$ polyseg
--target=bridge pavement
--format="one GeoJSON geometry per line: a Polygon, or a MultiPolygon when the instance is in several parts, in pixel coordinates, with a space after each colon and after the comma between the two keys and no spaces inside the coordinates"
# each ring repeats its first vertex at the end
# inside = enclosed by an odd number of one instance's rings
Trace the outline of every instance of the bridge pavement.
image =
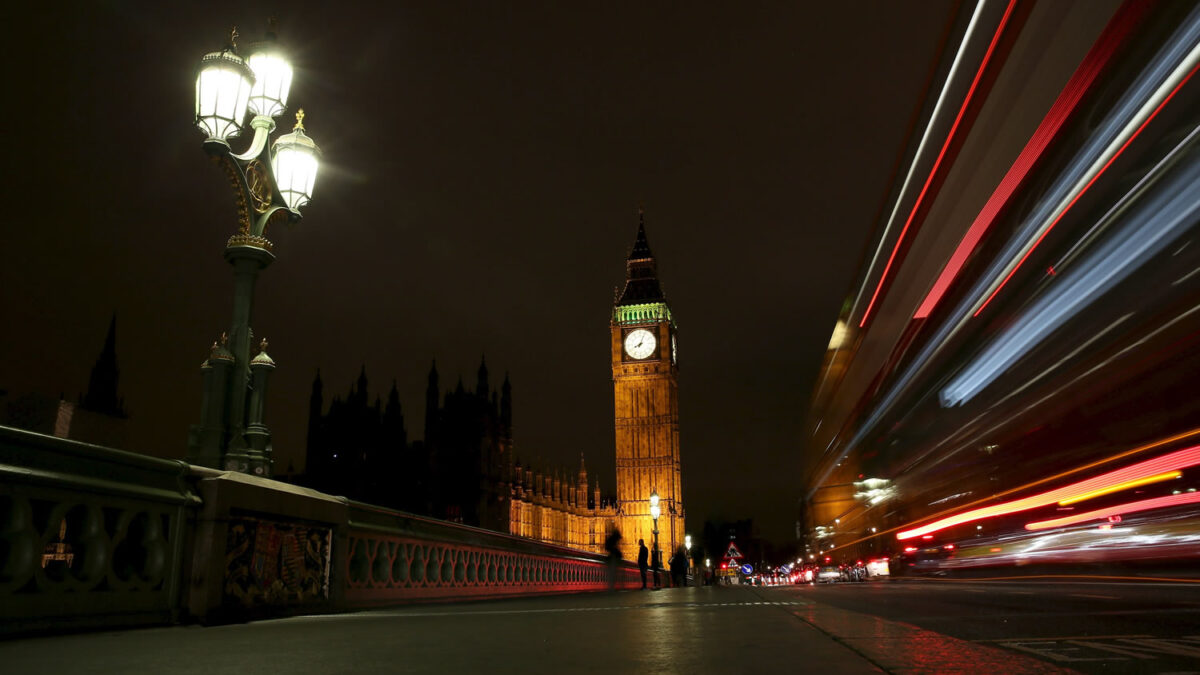
{"type": "Polygon", "coordinates": [[[1017,673],[1063,672],[1047,663],[995,647],[974,644],[903,624],[815,603],[782,589],[735,587],[704,587],[415,606],[337,615],[305,616],[212,627],[179,626],[20,639],[0,643],[0,671],[10,674],[29,673],[435,673],[781,673],[812,672],[828,674],[994,672],[1017,673]]]}

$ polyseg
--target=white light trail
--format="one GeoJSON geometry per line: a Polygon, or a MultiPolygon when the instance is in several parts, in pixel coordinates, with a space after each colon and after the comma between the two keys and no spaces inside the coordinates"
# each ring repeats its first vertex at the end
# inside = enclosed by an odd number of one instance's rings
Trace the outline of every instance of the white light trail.
{"type": "MultiPolygon", "coordinates": [[[[1153,195],[1139,201],[1128,213],[1123,225],[1074,268],[1059,276],[1059,281],[1039,298],[941,391],[939,397],[944,408],[958,405],[973,397],[1064,323],[1072,318],[1173,242],[1191,226],[1200,212],[1200,202],[1191,192],[1200,182],[1200,153],[1191,151],[1181,165],[1182,169],[1159,183],[1153,195]]],[[[1198,132],[1194,131],[1184,142],[1190,144],[1198,132]]]]}
{"type": "Polygon", "coordinates": [[[1171,283],[1173,286],[1177,286],[1193,276],[1200,272],[1200,268],[1196,268],[1184,276],[1171,283]]]}
{"type": "Polygon", "coordinates": [[[905,178],[895,200],[882,235],[867,268],[866,274],[847,317],[853,317],[866,291],[870,286],[872,271],[878,262],[891,229],[895,224],[900,205],[907,194],[917,166],[925,155],[926,147],[933,130],[942,116],[942,111],[948,97],[948,92],[961,66],[968,45],[974,37],[979,20],[987,0],[980,0],[976,6],[943,85],[917,148],[912,161],[909,165],[905,178]]]}
{"type": "Polygon", "coordinates": [[[990,280],[981,292],[971,293],[977,297],[969,313],[975,314],[994,294],[1058,219],[1106,166],[1157,108],[1200,61],[1200,7],[1197,7],[1117,102],[1025,220],[1018,235],[1011,240],[983,278],[990,280]]]}

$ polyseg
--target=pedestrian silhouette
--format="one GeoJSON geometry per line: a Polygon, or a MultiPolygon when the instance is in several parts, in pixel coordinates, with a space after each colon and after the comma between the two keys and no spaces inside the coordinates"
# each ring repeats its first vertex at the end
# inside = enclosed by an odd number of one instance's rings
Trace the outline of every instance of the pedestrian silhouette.
{"type": "Polygon", "coordinates": [[[614,526],[610,530],[605,542],[605,549],[608,555],[607,559],[608,581],[609,591],[614,590],[616,586],[617,574],[621,559],[621,555],[619,543],[622,538],[619,530],[614,526]]]}
{"type": "Polygon", "coordinates": [[[687,559],[684,547],[679,546],[669,561],[672,585],[676,587],[680,587],[685,585],[687,568],[687,559]]]}
{"type": "Polygon", "coordinates": [[[647,579],[648,559],[649,553],[643,539],[639,539],[638,565],[642,584],[641,589],[647,589],[647,579]]]}

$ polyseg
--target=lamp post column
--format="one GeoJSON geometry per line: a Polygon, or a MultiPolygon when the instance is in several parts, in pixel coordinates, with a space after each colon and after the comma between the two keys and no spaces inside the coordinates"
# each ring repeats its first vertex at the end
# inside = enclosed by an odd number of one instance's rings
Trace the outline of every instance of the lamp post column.
{"type": "Polygon", "coordinates": [[[649,500],[650,510],[650,514],[652,518],[652,541],[653,545],[652,554],[652,561],[655,589],[661,588],[660,569],[662,565],[662,558],[658,543],[658,519],[661,514],[661,509],[659,505],[659,497],[656,490],[652,490],[649,500]]]}
{"type": "Polygon", "coordinates": [[[223,460],[223,468],[267,477],[271,476],[271,459],[265,443],[251,444],[246,437],[250,393],[253,386],[250,368],[250,347],[252,336],[250,321],[253,305],[254,289],[258,274],[272,262],[275,256],[263,248],[233,243],[225,251],[225,258],[233,265],[235,278],[233,320],[230,332],[230,346],[236,363],[230,385],[230,435],[228,449],[223,460]]]}
{"type": "Polygon", "coordinates": [[[658,524],[658,518],[654,516],[652,535],[653,535],[654,583],[656,589],[661,587],[660,576],[660,568],[662,564],[662,556],[659,547],[658,537],[659,533],[658,524]]]}

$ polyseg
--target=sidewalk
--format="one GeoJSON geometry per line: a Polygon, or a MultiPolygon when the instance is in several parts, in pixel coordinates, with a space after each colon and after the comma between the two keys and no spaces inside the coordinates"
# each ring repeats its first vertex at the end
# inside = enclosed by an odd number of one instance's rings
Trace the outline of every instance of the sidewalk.
{"type": "Polygon", "coordinates": [[[837,673],[922,672],[1064,672],[1034,659],[849,612],[817,606],[765,589],[703,587],[421,606],[339,615],[298,617],[216,627],[184,626],[58,636],[0,642],[0,663],[5,673],[277,673],[641,673],[837,673]]]}

